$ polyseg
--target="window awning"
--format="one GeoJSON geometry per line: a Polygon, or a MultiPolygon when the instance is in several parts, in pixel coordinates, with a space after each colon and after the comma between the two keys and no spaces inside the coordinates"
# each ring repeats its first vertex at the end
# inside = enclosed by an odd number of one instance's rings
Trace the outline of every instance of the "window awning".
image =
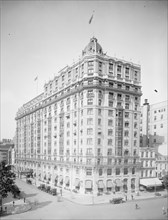
{"type": "Polygon", "coordinates": [[[149,187],[162,186],[162,182],[157,178],[147,178],[145,179],[140,179],[140,185],[142,185],[146,187],[149,187]]]}
{"type": "Polygon", "coordinates": [[[91,180],[87,180],[86,182],[85,180],[85,188],[88,189],[92,188],[92,181],[91,180]]]}
{"type": "Polygon", "coordinates": [[[115,182],[115,183],[117,187],[121,187],[122,185],[122,181],[120,179],[116,179],[115,182]]]}
{"type": "Polygon", "coordinates": [[[104,184],[102,180],[100,181],[98,181],[98,187],[99,189],[103,189],[104,188],[104,184]]]}
{"type": "Polygon", "coordinates": [[[107,188],[112,188],[113,186],[112,180],[108,180],[107,183],[107,188]]]}
{"type": "Polygon", "coordinates": [[[68,184],[69,182],[69,177],[67,175],[65,179],[65,184],[68,184]]]}
{"type": "Polygon", "coordinates": [[[80,184],[80,180],[79,179],[75,179],[75,187],[78,187],[80,184]]]}
{"type": "Polygon", "coordinates": [[[59,178],[59,182],[63,182],[63,177],[61,175],[59,178]]]}

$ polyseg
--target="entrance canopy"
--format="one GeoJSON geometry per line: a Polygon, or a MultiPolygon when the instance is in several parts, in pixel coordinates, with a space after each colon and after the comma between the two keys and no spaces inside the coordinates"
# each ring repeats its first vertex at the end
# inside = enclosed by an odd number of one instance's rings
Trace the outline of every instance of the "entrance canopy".
{"type": "Polygon", "coordinates": [[[157,178],[147,178],[145,179],[140,179],[140,185],[142,185],[146,187],[149,187],[162,186],[162,182],[157,178]]]}

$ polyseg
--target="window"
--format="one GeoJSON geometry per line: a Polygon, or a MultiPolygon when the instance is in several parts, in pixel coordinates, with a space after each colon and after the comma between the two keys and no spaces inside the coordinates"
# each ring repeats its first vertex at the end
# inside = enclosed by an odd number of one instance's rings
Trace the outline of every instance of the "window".
{"type": "Polygon", "coordinates": [[[112,129],[108,129],[108,135],[111,136],[112,136],[113,132],[113,130],[112,129]]]}
{"type": "Polygon", "coordinates": [[[93,123],[93,118],[88,118],[87,121],[87,125],[92,125],[93,123]]]}
{"type": "Polygon", "coordinates": [[[112,149],[110,148],[108,148],[107,155],[112,155],[112,149]]]}
{"type": "Polygon", "coordinates": [[[109,63],[109,72],[111,70],[112,72],[113,68],[113,64],[111,63],[109,63]]]}
{"type": "Polygon", "coordinates": [[[110,158],[108,158],[107,163],[109,165],[113,164],[112,163],[112,159],[110,158]]]}
{"type": "Polygon", "coordinates": [[[120,175],[120,168],[116,168],[116,175],[120,175]]]}
{"type": "Polygon", "coordinates": [[[125,118],[129,118],[129,112],[125,112],[125,118]]]}
{"type": "Polygon", "coordinates": [[[112,169],[107,169],[107,175],[112,175],[112,169]]]}
{"type": "Polygon", "coordinates": [[[87,115],[93,115],[93,108],[88,108],[87,111],[87,115]]]}
{"type": "Polygon", "coordinates": [[[121,73],[121,66],[119,65],[117,65],[117,72],[121,73]]]}
{"type": "Polygon", "coordinates": [[[93,75],[93,71],[94,73],[93,69],[88,69],[88,75],[93,75]]]}
{"type": "Polygon", "coordinates": [[[128,140],[124,140],[124,145],[127,146],[128,146],[129,142],[128,140]]]}
{"type": "Polygon", "coordinates": [[[154,125],[154,129],[156,129],[156,125],[154,125]]]}
{"type": "Polygon", "coordinates": [[[87,154],[92,154],[92,148],[87,148],[87,154]]]}
{"type": "Polygon", "coordinates": [[[112,126],[113,124],[113,120],[109,119],[108,122],[108,126],[112,126]]]}
{"type": "Polygon", "coordinates": [[[127,91],[130,90],[130,86],[126,86],[125,88],[127,91]]]}
{"type": "Polygon", "coordinates": [[[112,139],[108,139],[108,146],[111,146],[112,144],[112,139]]]}
{"type": "Polygon", "coordinates": [[[92,135],[93,133],[93,129],[92,128],[88,128],[87,131],[87,135],[92,135]]]}
{"type": "Polygon", "coordinates": [[[98,105],[101,106],[102,102],[102,100],[100,98],[98,101],[98,105]]]}
{"type": "Polygon", "coordinates": [[[125,127],[129,128],[129,122],[125,122],[125,127]]]}
{"type": "Polygon", "coordinates": [[[109,107],[113,107],[113,101],[111,100],[109,100],[109,107]]]}
{"type": "Polygon", "coordinates": [[[113,110],[108,110],[108,116],[113,116],[113,110]]]}
{"type": "Polygon", "coordinates": [[[93,139],[91,138],[87,138],[87,145],[92,145],[93,143],[93,139]]]}
{"type": "Polygon", "coordinates": [[[98,145],[101,145],[101,138],[98,138],[98,145]]]}
{"type": "Polygon", "coordinates": [[[124,132],[124,136],[127,137],[129,136],[129,131],[127,130],[125,131],[124,132]]]}
{"type": "Polygon", "coordinates": [[[88,99],[87,102],[88,105],[93,105],[93,99],[88,99]]]}
{"type": "Polygon", "coordinates": [[[93,80],[88,80],[88,85],[92,85],[93,84],[93,80]]]}
{"type": "Polygon", "coordinates": [[[99,176],[102,176],[103,172],[103,170],[101,169],[99,169],[99,176]]]}
{"type": "Polygon", "coordinates": [[[128,173],[128,168],[124,168],[124,175],[127,175],[128,173]]]}
{"type": "Polygon", "coordinates": [[[98,109],[98,115],[101,115],[101,109],[98,109]]]}
{"type": "Polygon", "coordinates": [[[129,109],[129,104],[127,102],[125,105],[125,109],[129,109]]]}
{"type": "Polygon", "coordinates": [[[101,119],[99,117],[98,121],[98,125],[101,125],[101,119]]]}
{"type": "Polygon", "coordinates": [[[93,66],[93,61],[89,61],[88,64],[88,66],[93,66]]]}
{"type": "Polygon", "coordinates": [[[163,115],[161,115],[161,119],[163,119],[163,115]]]}
{"type": "Polygon", "coordinates": [[[160,127],[163,128],[163,124],[161,124],[160,127]]]}
{"type": "Polygon", "coordinates": [[[86,175],[91,176],[92,174],[92,169],[86,169],[86,175]]]}
{"type": "Polygon", "coordinates": [[[130,96],[128,95],[125,96],[125,101],[130,101],[130,96]]]}

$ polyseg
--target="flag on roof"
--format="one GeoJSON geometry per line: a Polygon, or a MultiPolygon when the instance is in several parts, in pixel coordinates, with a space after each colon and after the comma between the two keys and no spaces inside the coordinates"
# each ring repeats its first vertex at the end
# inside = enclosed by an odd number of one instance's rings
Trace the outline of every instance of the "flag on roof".
{"type": "Polygon", "coordinates": [[[38,78],[38,77],[37,75],[34,80],[35,82],[38,78]]]}
{"type": "Polygon", "coordinates": [[[90,19],[89,20],[89,24],[91,24],[93,18],[94,12],[93,10],[93,13],[90,19]]]}

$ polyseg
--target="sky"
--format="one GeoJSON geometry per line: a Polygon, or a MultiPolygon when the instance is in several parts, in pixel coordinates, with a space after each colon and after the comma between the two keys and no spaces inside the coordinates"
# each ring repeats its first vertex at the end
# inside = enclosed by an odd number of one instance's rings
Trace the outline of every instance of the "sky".
{"type": "Polygon", "coordinates": [[[0,90],[1,94],[0,131],[0,139],[5,138],[13,138],[15,134],[16,126],[15,116],[19,108],[25,103],[34,98],[38,94],[42,94],[44,83],[58,75],[58,71],[78,60],[84,48],[89,42],[91,37],[95,36],[105,52],[110,56],[136,63],[141,65],[141,80],[142,90],[141,105],[146,98],[152,104],[167,100],[167,24],[168,20],[167,1],[158,0],[152,1],[48,1],[6,1],[0,1],[1,17],[1,84],[0,90]],[[89,24],[89,20],[94,10],[95,11],[91,24],[89,24]],[[36,76],[38,76],[38,80],[35,81],[36,76]],[[155,88],[158,92],[154,92],[155,88]]]}

